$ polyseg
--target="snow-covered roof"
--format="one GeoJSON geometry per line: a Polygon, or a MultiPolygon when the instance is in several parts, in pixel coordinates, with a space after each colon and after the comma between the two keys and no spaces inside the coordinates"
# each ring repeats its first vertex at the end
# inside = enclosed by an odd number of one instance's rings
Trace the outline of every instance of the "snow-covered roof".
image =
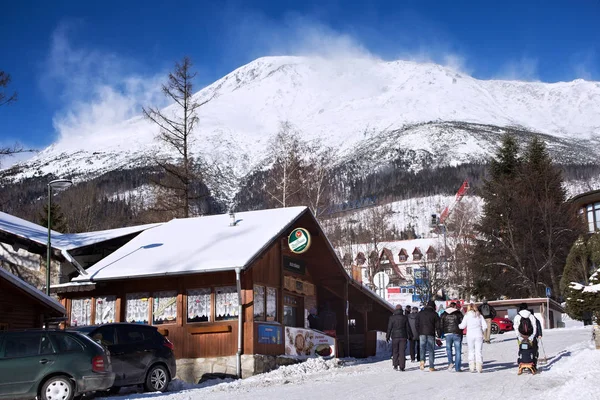
{"type": "MultiPolygon", "coordinates": [[[[51,246],[56,249],[61,250],[70,250],[81,247],[128,235],[161,225],[161,223],[153,224],[141,225],[116,229],[91,232],[69,234],[65,234],[51,230],[51,246]]],[[[0,211],[0,231],[2,231],[16,236],[45,246],[48,239],[48,232],[47,228],[42,226],[0,211]]]]}
{"type": "Polygon", "coordinates": [[[290,225],[306,211],[306,207],[283,208],[235,213],[235,218],[237,222],[235,226],[230,225],[231,217],[227,214],[181,219],[176,219],[151,229],[146,230],[117,250],[88,269],[88,275],[76,277],[74,281],[93,281],[135,277],[140,277],[208,272],[247,267],[256,256],[290,225]]]}
{"type": "MultiPolygon", "coordinates": [[[[47,245],[48,233],[47,228],[42,226],[0,211],[0,230],[14,235],[18,237],[32,241],[40,244],[47,245]]],[[[62,234],[55,231],[51,231],[52,238],[58,235],[62,234]]]]}
{"type": "MultiPolygon", "coordinates": [[[[62,234],[58,237],[59,245],[68,250],[86,246],[116,238],[139,232],[162,225],[162,223],[153,223],[155,224],[150,224],[127,227],[122,228],[99,231],[70,234],[62,234]]],[[[56,240],[53,236],[52,241],[56,240]]]]}
{"type": "Polygon", "coordinates": [[[62,304],[57,301],[51,297],[48,296],[39,290],[16,276],[4,269],[0,267],[0,277],[8,281],[15,286],[26,292],[46,305],[51,308],[62,314],[66,314],[66,311],[62,304]]]}

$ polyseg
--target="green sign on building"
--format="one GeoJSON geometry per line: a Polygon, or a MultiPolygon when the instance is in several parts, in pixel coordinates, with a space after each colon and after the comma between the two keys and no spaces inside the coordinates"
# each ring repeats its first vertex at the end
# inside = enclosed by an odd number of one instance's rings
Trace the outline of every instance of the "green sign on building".
{"type": "Polygon", "coordinates": [[[295,228],[288,237],[288,245],[291,251],[297,254],[304,253],[310,246],[311,242],[311,238],[309,233],[306,229],[302,228],[295,228]]]}

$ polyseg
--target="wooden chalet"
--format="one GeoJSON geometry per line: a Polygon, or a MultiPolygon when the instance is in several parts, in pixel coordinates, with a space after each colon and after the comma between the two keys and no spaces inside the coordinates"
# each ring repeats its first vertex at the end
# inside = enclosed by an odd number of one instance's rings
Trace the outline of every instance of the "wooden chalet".
{"type": "Polygon", "coordinates": [[[65,314],[65,309],[60,303],[6,270],[0,267],[0,330],[5,330],[39,328],[54,325],[64,318],[65,314]]]}
{"type": "Polygon", "coordinates": [[[290,329],[306,329],[308,310],[330,308],[337,322],[335,331],[337,355],[361,357],[375,355],[376,331],[385,331],[393,307],[349,277],[313,214],[305,207],[287,208],[174,220],[145,230],[125,245],[87,269],[87,275],[80,275],[68,283],[53,287],[66,307],[70,325],[83,325],[125,321],[153,324],[174,343],[180,378],[196,382],[204,372],[226,372],[246,376],[262,371],[254,360],[259,356],[275,358],[288,354],[298,346],[290,336],[290,329]],[[293,250],[291,233],[306,237],[307,245],[303,251],[293,250]]]}

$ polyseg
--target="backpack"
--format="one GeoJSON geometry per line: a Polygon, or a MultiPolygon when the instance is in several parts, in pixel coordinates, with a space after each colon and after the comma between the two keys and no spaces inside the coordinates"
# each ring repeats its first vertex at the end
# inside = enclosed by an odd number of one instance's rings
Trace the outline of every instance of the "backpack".
{"type": "Polygon", "coordinates": [[[529,336],[533,334],[533,327],[531,322],[529,318],[521,317],[518,329],[519,333],[524,336],[529,336]]]}
{"type": "Polygon", "coordinates": [[[481,313],[486,319],[489,315],[490,317],[490,308],[488,304],[483,304],[481,307],[481,313]]]}
{"type": "Polygon", "coordinates": [[[531,363],[535,362],[535,351],[533,347],[529,341],[524,341],[519,345],[518,362],[519,363],[531,363]]]}

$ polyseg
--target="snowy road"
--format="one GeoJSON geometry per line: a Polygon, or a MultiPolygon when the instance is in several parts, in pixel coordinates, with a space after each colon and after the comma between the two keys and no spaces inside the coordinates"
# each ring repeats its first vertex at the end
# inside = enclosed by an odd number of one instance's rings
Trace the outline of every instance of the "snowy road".
{"type": "MultiPolygon", "coordinates": [[[[546,331],[543,340],[548,362],[540,367],[540,372],[537,376],[526,375],[516,376],[516,339],[514,333],[493,336],[492,344],[484,346],[484,372],[480,374],[466,372],[454,373],[445,370],[446,363],[445,348],[436,351],[436,372],[420,371],[417,363],[407,362],[406,372],[393,371],[391,360],[343,361],[339,364],[336,360],[314,360],[243,380],[190,389],[163,394],[155,393],[135,393],[111,397],[110,400],[127,399],[149,399],[172,400],[203,399],[283,399],[287,400],[324,399],[366,399],[396,397],[420,398],[443,399],[542,399],[551,396],[552,400],[573,399],[600,399],[600,350],[593,350],[591,342],[591,329],[587,327],[546,331]]],[[[463,369],[467,368],[465,351],[463,347],[463,369]]]]}

